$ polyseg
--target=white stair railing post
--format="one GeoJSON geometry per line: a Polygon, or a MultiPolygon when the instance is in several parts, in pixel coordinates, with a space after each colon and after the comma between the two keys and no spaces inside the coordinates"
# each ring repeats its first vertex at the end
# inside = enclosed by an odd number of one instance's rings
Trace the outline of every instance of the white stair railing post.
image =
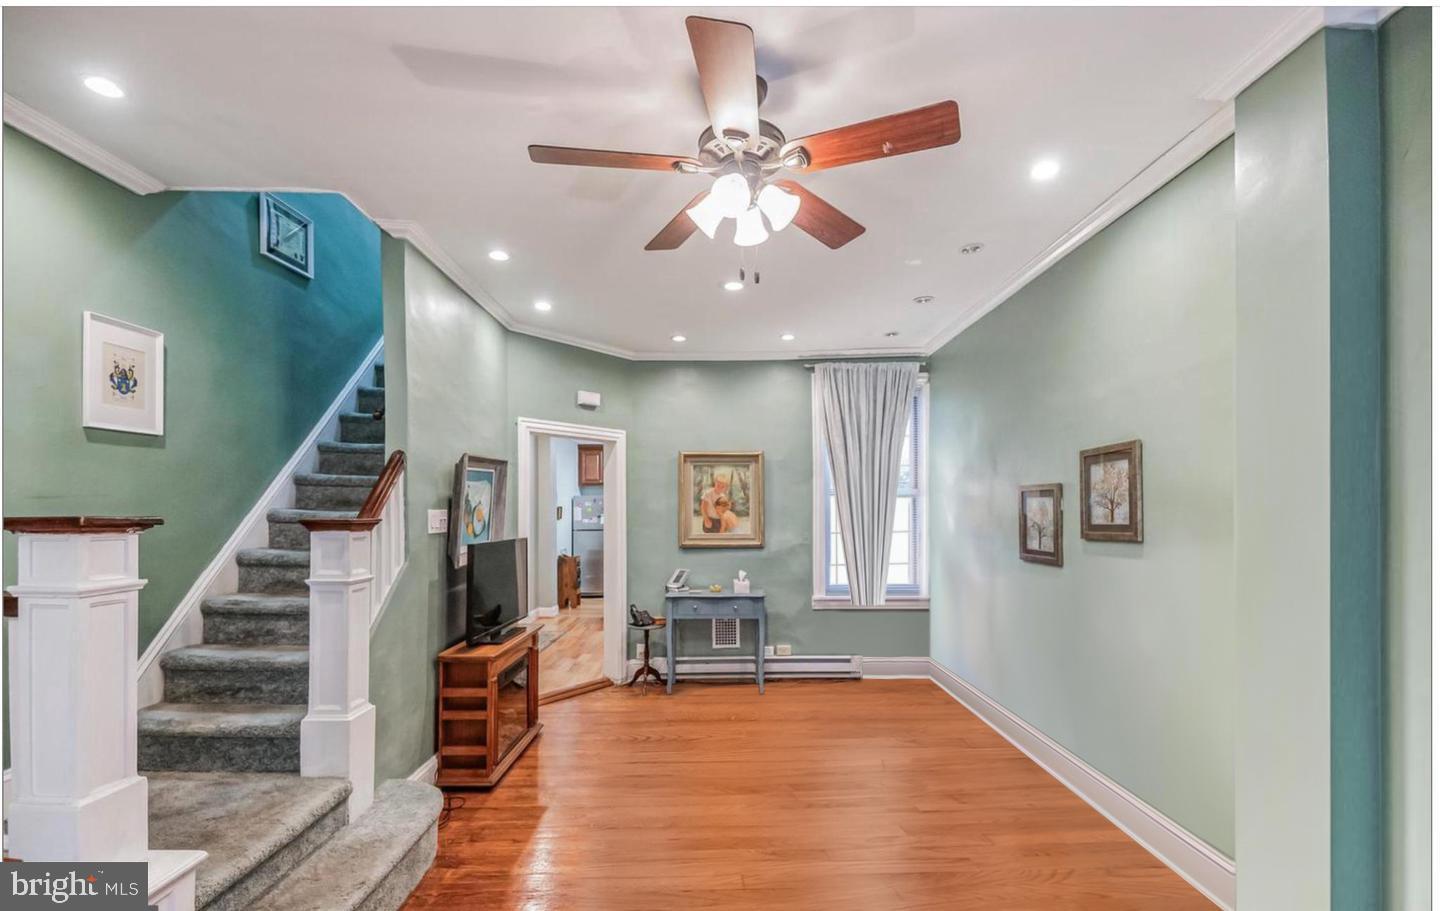
{"type": "Polygon", "coordinates": [[[146,861],[150,864],[150,903],[174,911],[194,908],[194,870],[206,855],[201,851],[148,851],[148,785],[137,770],[138,594],[147,582],[138,576],[139,534],[163,522],[156,517],[70,517],[6,518],[4,528],[18,535],[17,582],[8,592],[17,599],[16,616],[7,622],[13,795],[8,805],[9,855],[29,862],[146,861]]]}
{"type": "Polygon", "coordinates": [[[347,778],[353,786],[347,809],[353,821],[371,805],[374,790],[375,708],[369,701],[369,642],[374,583],[372,535],[379,520],[313,520],[305,524],[311,531],[309,638],[309,693],[307,714],[301,725],[301,776],[347,778]]]}

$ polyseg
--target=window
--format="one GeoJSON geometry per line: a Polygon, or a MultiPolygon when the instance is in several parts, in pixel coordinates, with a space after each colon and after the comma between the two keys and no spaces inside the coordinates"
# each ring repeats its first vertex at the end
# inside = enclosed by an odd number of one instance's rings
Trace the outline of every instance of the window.
{"type": "MultiPolygon", "coordinates": [[[[923,379],[911,401],[896,499],[887,582],[887,604],[894,598],[907,608],[928,597],[925,558],[926,505],[924,487],[927,440],[928,387],[923,379]]],[[[815,522],[816,556],[815,607],[849,607],[848,576],[840,534],[833,480],[824,443],[817,425],[814,436],[817,516],[815,522]]]]}

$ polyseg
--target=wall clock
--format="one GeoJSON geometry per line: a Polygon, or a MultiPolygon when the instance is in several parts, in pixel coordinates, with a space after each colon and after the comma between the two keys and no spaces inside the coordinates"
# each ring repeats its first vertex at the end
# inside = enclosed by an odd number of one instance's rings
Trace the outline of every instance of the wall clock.
{"type": "Polygon", "coordinates": [[[261,193],[259,197],[260,213],[260,241],[262,254],[311,279],[314,275],[313,250],[313,224],[311,220],[269,193],[261,193]]]}

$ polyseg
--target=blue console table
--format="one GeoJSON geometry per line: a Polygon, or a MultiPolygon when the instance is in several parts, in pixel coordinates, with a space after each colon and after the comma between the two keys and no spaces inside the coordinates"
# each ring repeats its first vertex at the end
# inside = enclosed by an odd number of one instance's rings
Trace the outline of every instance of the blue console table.
{"type": "Polygon", "coordinates": [[[755,678],[760,692],[764,693],[764,662],[767,637],[767,621],[763,590],[746,593],[695,591],[666,593],[667,693],[673,692],[678,654],[678,624],[682,620],[750,619],[757,621],[756,660],[755,678]]]}

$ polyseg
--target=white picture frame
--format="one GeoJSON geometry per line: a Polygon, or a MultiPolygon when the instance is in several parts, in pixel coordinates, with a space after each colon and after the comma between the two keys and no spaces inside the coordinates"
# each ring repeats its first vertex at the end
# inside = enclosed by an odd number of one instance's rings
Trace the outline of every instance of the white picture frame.
{"type": "Polygon", "coordinates": [[[164,337],[162,333],[91,311],[84,311],[82,326],[82,427],[158,436],[164,436],[165,362],[164,337]]]}
{"type": "Polygon", "coordinates": [[[308,279],[314,278],[314,221],[269,193],[261,192],[259,198],[260,251],[265,256],[308,279]],[[303,232],[298,249],[293,234],[303,232]]]}

